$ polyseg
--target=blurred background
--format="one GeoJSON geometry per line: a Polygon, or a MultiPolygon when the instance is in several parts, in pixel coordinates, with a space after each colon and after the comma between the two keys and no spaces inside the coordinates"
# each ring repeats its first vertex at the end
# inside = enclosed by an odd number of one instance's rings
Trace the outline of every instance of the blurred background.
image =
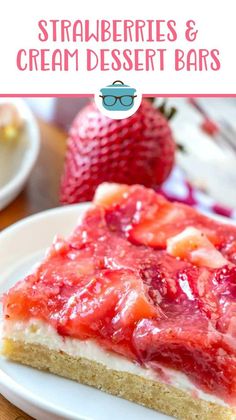
{"type": "MultiPolygon", "coordinates": [[[[59,194],[59,186],[63,172],[68,132],[75,117],[78,113],[90,100],[89,98],[31,98],[23,100],[9,100],[1,98],[0,103],[0,230],[20,219],[36,212],[55,207],[60,205],[59,194]]],[[[236,98],[168,98],[167,107],[176,109],[176,113],[168,123],[171,128],[176,145],[176,154],[175,163],[169,175],[158,189],[172,200],[178,200],[197,207],[204,211],[222,215],[236,219],[236,98]]],[[[160,106],[164,104],[162,98],[154,100],[154,106],[160,106]]]]}

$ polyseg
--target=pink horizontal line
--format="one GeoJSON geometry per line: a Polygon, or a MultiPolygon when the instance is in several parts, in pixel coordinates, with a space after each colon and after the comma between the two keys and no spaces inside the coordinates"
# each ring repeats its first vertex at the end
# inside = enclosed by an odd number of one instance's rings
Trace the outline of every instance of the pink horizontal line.
{"type": "MultiPolygon", "coordinates": [[[[92,97],[95,95],[91,94],[58,94],[48,93],[44,94],[32,93],[26,93],[28,94],[23,93],[19,94],[20,93],[2,94],[0,92],[0,97],[10,98],[23,97],[29,98],[33,97],[38,98],[57,97],[61,98],[66,97],[64,98],[73,97],[73,98],[80,97],[92,97]]],[[[150,93],[148,94],[144,94],[141,96],[146,97],[181,97],[179,98],[191,97],[236,97],[236,93],[229,94],[229,93],[222,94],[222,93],[218,94],[206,93],[191,93],[181,94],[171,93],[165,94],[161,93],[157,94],[150,93]]]]}
{"type": "Polygon", "coordinates": [[[182,98],[195,97],[236,97],[236,93],[232,94],[227,93],[223,94],[222,93],[218,94],[206,93],[191,93],[179,94],[173,93],[163,94],[159,93],[161,94],[144,94],[141,96],[146,97],[151,97],[149,96],[158,97],[178,97],[182,98]]]}
{"type": "Polygon", "coordinates": [[[49,93],[43,94],[33,93],[29,93],[25,94],[21,93],[13,94],[15,93],[7,94],[1,94],[0,92],[0,97],[12,98],[21,97],[31,98],[32,97],[37,97],[41,98],[50,97],[54,98],[55,97],[67,97],[65,98],[72,97],[92,97],[95,95],[91,94],[61,94],[49,93]]]}

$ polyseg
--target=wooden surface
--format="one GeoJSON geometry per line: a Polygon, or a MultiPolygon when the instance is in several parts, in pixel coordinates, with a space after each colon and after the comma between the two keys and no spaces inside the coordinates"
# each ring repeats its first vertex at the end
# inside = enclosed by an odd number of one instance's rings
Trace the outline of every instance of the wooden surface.
{"type": "MultiPolygon", "coordinates": [[[[59,205],[58,192],[59,188],[60,178],[62,172],[65,148],[66,133],[55,127],[41,121],[39,123],[41,134],[41,146],[40,155],[24,190],[7,208],[0,212],[0,230],[29,215],[47,209],[55,207],[59,205]]],[[[13,405],[0,395],[0,420],[27,420],[31,418],[13,405]]]]}
{"type": "Polygon", "coordinates": [[[39,157],[24,190],[7,208],[0,212],[0,230],[29,215],[50,208],[57,207],[59,204],[58,194],[60,178],[62,172],[65,148],[66,133],[56,127],[40,121],[39,123],[41,131],[41,148],[39,157]]]}

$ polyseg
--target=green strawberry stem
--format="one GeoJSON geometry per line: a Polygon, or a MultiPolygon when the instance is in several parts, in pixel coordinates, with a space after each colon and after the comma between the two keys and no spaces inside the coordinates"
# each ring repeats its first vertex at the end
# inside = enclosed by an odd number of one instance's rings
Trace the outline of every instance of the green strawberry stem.
{"type": "MultiPolygon", "coordinates": [[[[177,112],[177,109],[174,107],[167,108],[167,101],[165,98],[160,105],[157,108],[165,117],[169,122],[174,116],[177,112]]],[[[186,149],[185,148],[182,144],[176,143],[176,147],[179,152],[186,153],[186,149]]],[[[151,97],[147,98],[151,103],[154,103],[155,99],[155,97],[151,97]]]]}
{"type": "MultiPolygon", "coordinates": [[[[156,108],[165,116],[165,118],[169,121],[173,118],[177,111],[178,110],[174,107],[167,107],[167,101],[165,98],[160,105],[156,108]]],[[[147,98],[151,103],[154,103],[155,99],[154,97],[151,97],[147,98]]]]}

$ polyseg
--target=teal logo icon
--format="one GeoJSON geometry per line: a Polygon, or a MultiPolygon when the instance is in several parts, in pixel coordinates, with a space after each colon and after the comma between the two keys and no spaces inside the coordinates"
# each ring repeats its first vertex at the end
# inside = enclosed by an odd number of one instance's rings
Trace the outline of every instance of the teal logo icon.
{"type": "Polygon", "coordinates": [[[133,107],[135,98],[138,96],[135,95],[136,89],[129,86],[125,84],[119,80],[115,80],[112,84],[100,89],[101,95],[98,96],[102,99],[102,104],[105,109],[109,111],[125,111],[129,110],[133,107]]]}

